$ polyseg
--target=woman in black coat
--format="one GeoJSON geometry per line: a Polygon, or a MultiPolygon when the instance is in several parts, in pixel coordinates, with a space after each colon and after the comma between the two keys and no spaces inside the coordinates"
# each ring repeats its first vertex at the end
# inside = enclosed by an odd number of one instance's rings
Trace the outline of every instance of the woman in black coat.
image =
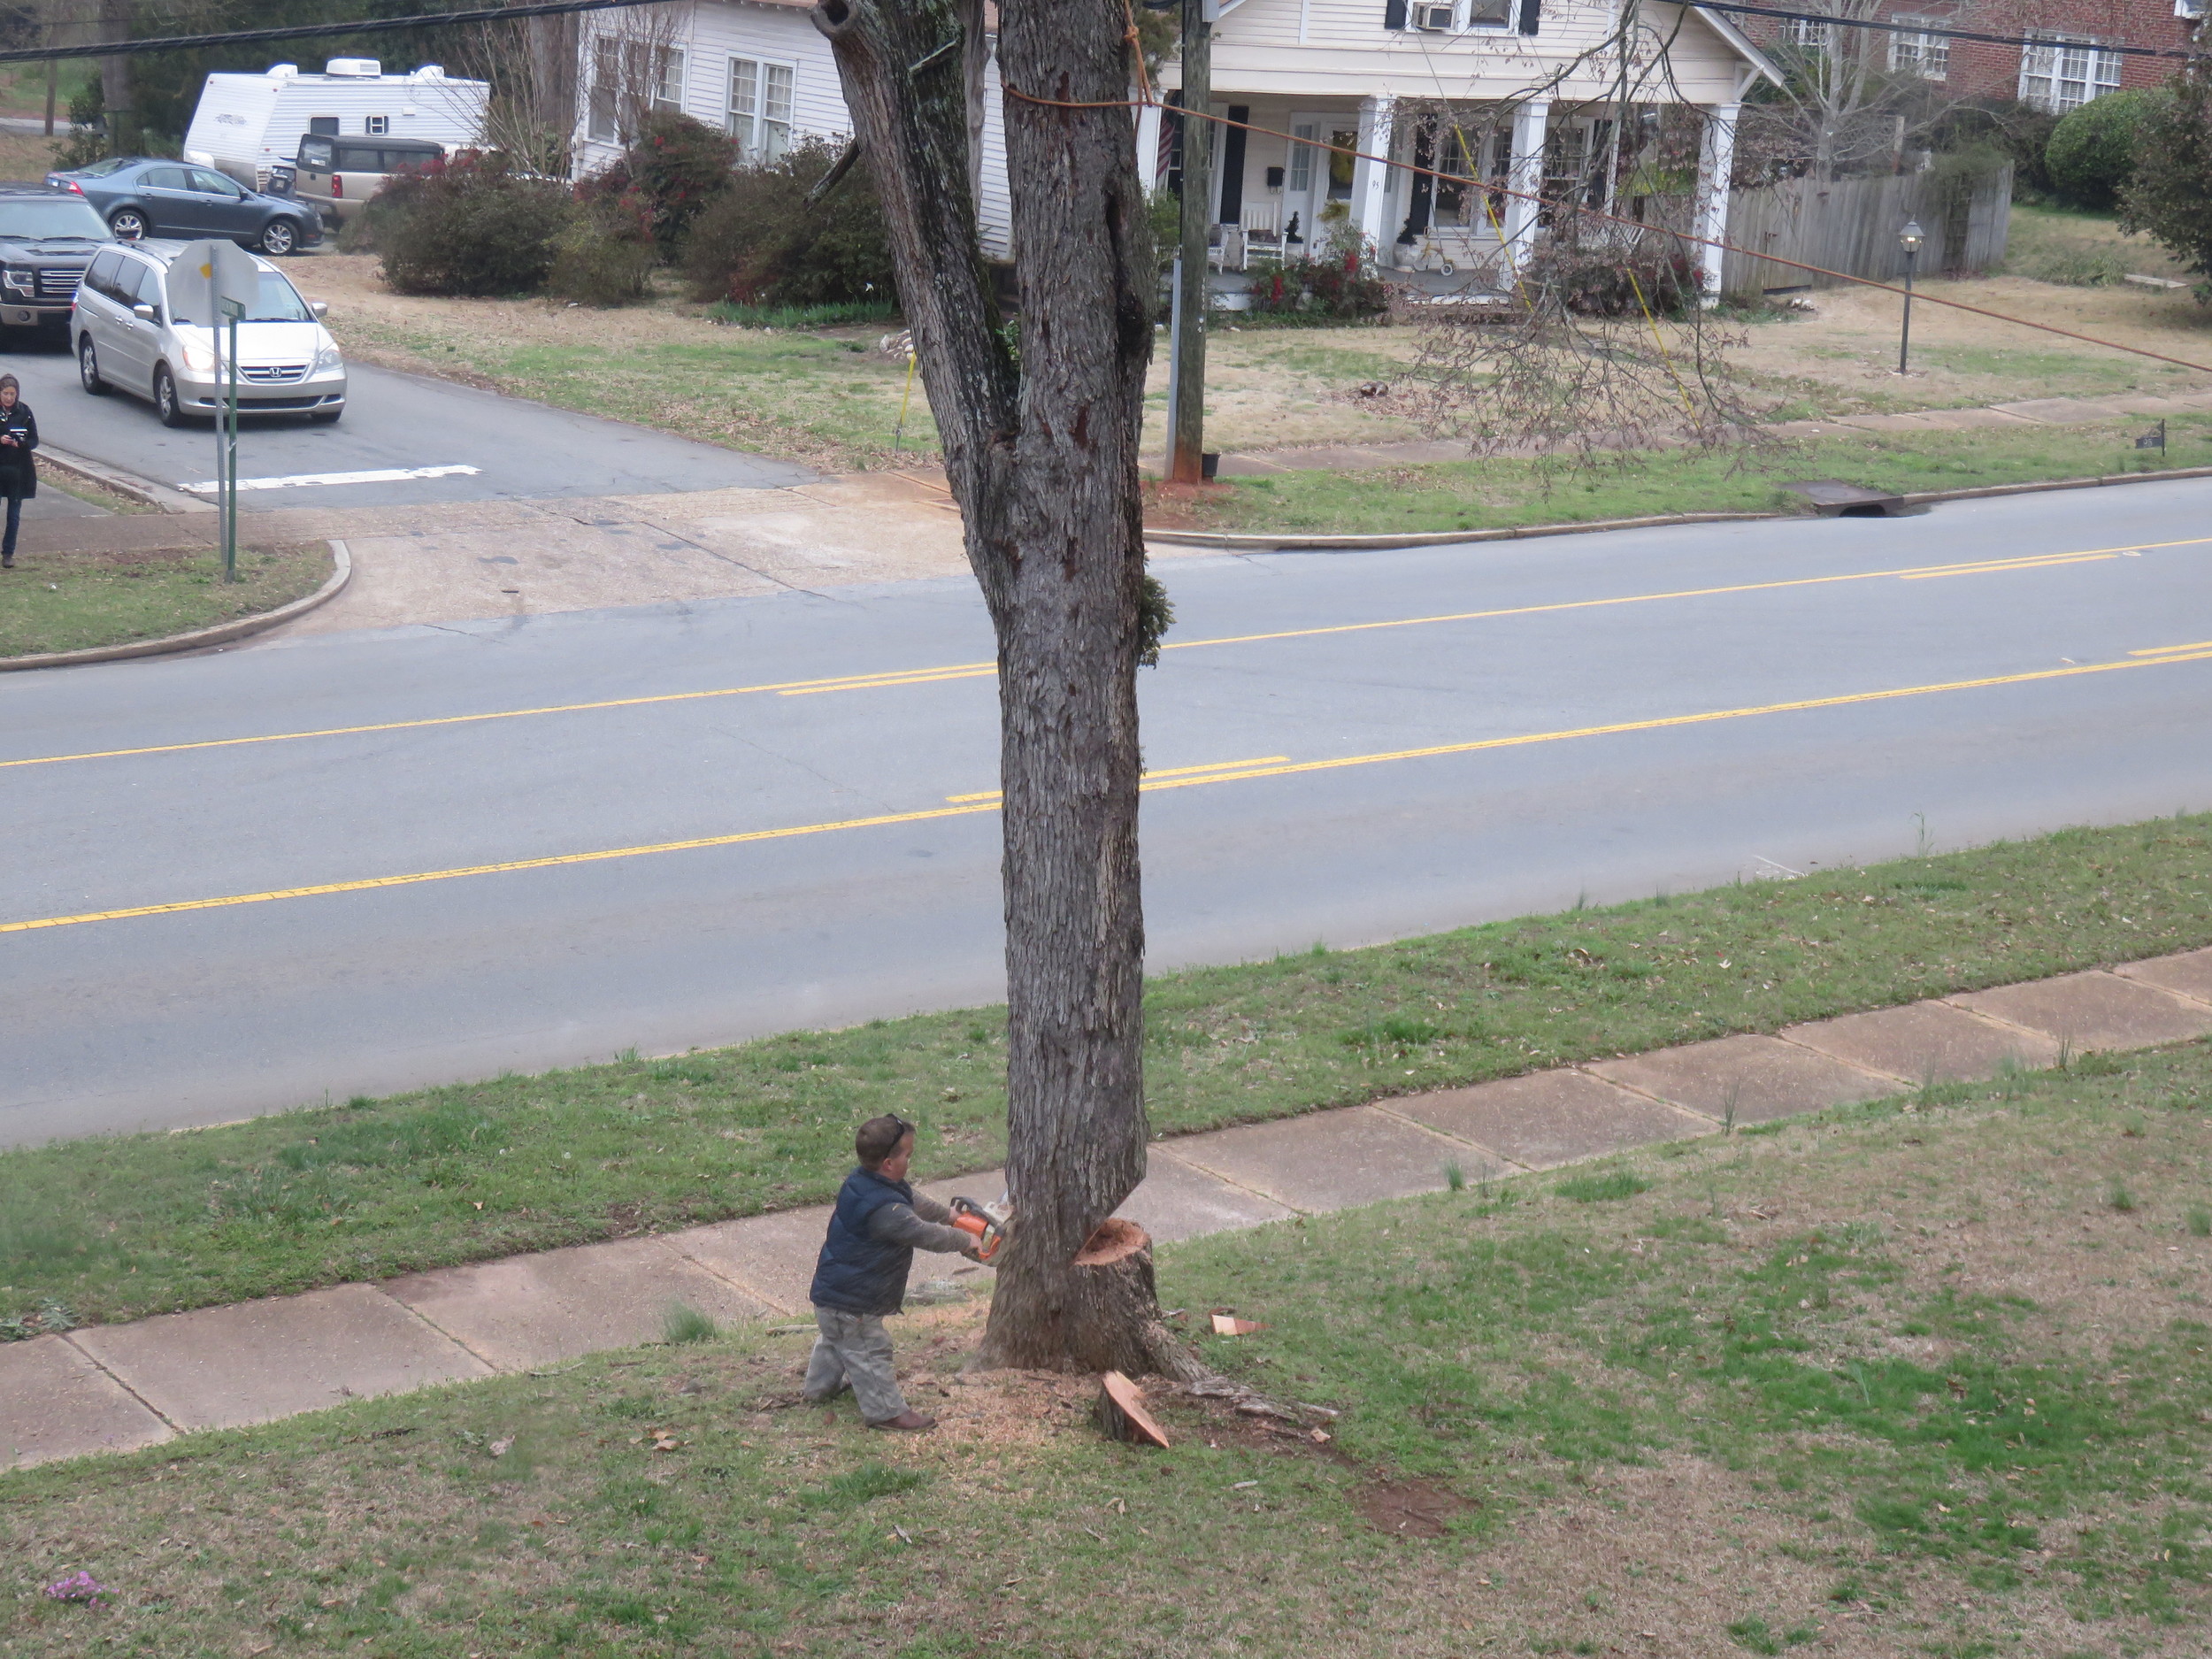
{"type": "Polygon", "coordinates": [[[13,374],[0,374],[0,492],[5,493],[6,503],[4,538],[0,541],[0,568],[13,568],[22,501],[36,496],[36,476],[33,453],[39,444],[36,420],[29,406],[21,401],[19,384],[13,374]]]}

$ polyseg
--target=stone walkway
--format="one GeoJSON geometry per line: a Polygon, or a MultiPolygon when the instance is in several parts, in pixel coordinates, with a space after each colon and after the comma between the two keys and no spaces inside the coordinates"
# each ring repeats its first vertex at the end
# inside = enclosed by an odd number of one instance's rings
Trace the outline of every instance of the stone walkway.
{"type": "MultiPolygon", "coordinates": [[[[2212,1034],[2212,948],[2193,952],[1791,1027],[1774,1036],[1743,1035],[1465,1087],[1163,1141],[1153,1146],[1149,1173],[1123,1210],[1165,1242],[1440,1189],[1454,1166],[1471,1181],[1524,1173],[1947,1081],[1991,1078],[2008,1064],[2045,1068],[2069,1054],[2135,1049],[2212,1034]]],[[[657,1340],[668,1307],[679,1301],[722,1322],[808,1317],[807,1289],[828,1210],[820,1205],[657,1235],[586,1246],[0,1345],[0,1451],[12,1466],[157,1444],[193,1431],[242,1425],[421,1386],[556,1366],[587,1353],[657,1340]]],[[[914,1277],[979,1292],[989,1270],[924,1255],[914,1277]]],[[[994,1171],[928,1184],[933,1194],[996,1197],[1003,1175],[994,1171]]]]}
{"type": "MultiPolygon", "coordinates": [[[[2212,411],[2212,392],[2184,395],[2032,399],[1983,408],[1939,409],[1893,414],[1870,414],[1785,423],[1770,428],[1776,436],[1794,439],[1816,437],[1843,429],[1872,432],[1909,431],[1961,431],[1996,427],[2085,424],[2130,415],[2155,418],[2212,411]]],[[[1413,441],[1362,445],[1327,445],[1222,454],[1217,469],[1221,477],[1256,477],[1298,471],[1357,471],[1466,461],[1471,454],[1464,442],[1413,441]]],[[[1144,465],[1148,472],[1158,471],[1158,457],[1150,455],[1144,465]]]]}

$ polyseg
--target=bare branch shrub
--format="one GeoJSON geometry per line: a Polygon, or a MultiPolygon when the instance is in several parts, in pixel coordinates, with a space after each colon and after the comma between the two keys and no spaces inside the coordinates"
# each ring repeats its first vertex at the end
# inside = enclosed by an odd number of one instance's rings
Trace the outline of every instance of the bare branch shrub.
{"type": "Polygon", "coordinates": [[[1431,307],[1422,321],[1409,406],[1429,432],[1466,442],[1472,454],[1527,456],[1542,473],[1647,465],[1652,450],[1745,453],[1771,442],[1761,434],[1762,406],[1727,355],[1746,342],[1701,304],[1696,262],[1680,237],[1663,229],[1612,225],[1578,215],[1522,263],[1510,295],[1431,307]]]}

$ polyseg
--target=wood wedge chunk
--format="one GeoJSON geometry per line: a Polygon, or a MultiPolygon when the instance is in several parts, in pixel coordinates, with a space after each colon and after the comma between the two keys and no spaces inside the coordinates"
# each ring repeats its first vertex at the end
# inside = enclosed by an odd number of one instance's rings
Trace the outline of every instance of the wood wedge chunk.
{"type": "Polygon", "coordinates": [[[1110,1439],[1137,1444],[1148,1444],[1165,1450],[1170,1443],[1166,1434],[1147,1409],[1142,1393],[1131,1379],[1118,1371],[1108,1371],[1102,1377],[1096,1412],[1102,1431],[1110,1439]]]}

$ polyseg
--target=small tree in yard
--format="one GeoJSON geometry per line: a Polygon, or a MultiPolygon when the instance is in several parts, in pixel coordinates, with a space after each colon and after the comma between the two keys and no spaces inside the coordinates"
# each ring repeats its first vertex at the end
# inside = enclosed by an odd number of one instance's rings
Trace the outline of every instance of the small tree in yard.
{"type": "Polygon", "coordinates": [[[865,164],[856,165],[822,201],[809,198],[840,160],[844,146],[810,137],[777,159],[738,168],[723,191],[695,221],[682,256],[681,266],[692,299],[787,307],[893,302],[896,283],[880,206],[865,164]]]}
{"type": "Polygon", "coordinates": [[[555,257],[556,241],[574,215],[575,206],[567,188],[520,173],[503,156],[467,152],[398,173],[374,198],[359,218],[382,258],[383,277],[396,293],[472,296],[508,296],[534,292],[542,286],[555,257]]]}
{"type": "Polygon", "coordinates": [[[2147,233],[2203,280],[2194,288],[2199,301],[2212,305],[2212,65],[2200,57],[2170,84],[2170,96],[2147,112],[2141,123],[2136,171],[2121,196],[2120,227],[2124,231],[2147,233]]]}
{"type": "Polygon", "coordinates": [[[1000,0],[998,42],[1014,242],[1023,259],[1020,346],[1001,325],[977,238],[970,120],[987,48],[982,0],[818,0],[813,20],[832,43],[859,140],[880,198],[900,292],[998,648],[1009,1002],[1009,1184],[1018,1217],[994,1298],[982,1358],[989,1364],[1197,1375],[1195,1359],[1162,1327],[1141,1233],[1103,1225],[1144,1175],[1147,1138],[1141,1061],[1142,933],[1137,841],[1139,754],[1134,674],[1164,618],[1144,569],[1136,445],[1157,280],[1145,203],[1135,177],[1126,13],[1121,0],[1000,0]]]}

